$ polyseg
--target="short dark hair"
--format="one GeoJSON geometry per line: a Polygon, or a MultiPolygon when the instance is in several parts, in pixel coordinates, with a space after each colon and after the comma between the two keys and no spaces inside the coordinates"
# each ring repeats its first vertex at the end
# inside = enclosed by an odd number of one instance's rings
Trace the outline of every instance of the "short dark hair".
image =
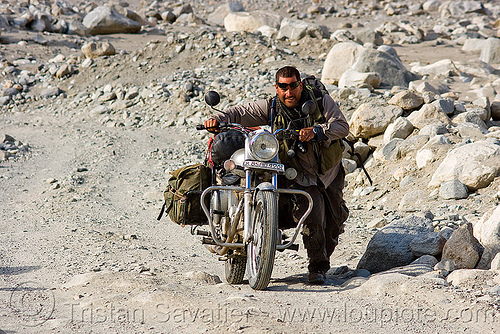
{"type": "Polygon", "coordinates": [[[276,73],[276,83],[280,82],[279,81],[279,78],[284,77],[288,78],[291,77],[296,77],[297,81],[301,81],[300,74],[300,73],[295,67],[291,66],[287,66],[280,68],[276,73]]]}

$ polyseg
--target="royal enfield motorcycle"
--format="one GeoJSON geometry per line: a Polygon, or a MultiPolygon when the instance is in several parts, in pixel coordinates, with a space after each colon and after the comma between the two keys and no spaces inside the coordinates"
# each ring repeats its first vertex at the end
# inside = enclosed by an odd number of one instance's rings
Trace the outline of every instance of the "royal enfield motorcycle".
{"type": "MultiPolygon", "coordinates": [[[[280,174],[291,180],[297,176],[297,170],[285,167],[278,159],[279,142],[277,138],[286,138],[298,141],[298,129],[290,128],[277,130],[273,133],[263,128],[251,129],[232,123],[221,123],[218,130],[222,133],[228,131],[238,132],[244,139],[244,147],[238,149],[220,166],[211,166],[212,174],[212,184],[202,192],[200,199],[201,206],[208,220],[208,225],[197,230],[197,234],[203,235],[203,242],[211,252],[217,255],[225,264],[226,281],[231,284],[242,284],[246,270],[249,284],[253,289],[260,290],[266,289],[271,279],[276,251],[288,249],[298,249],[298,245],[294,244],[301,228],[313,205],[310,195],[305,191],[280,187],[278,183],[280,174]],[[298,220],[293,235],[286,240],[278,225],[278,209],[281,197],[286,195],[304,199],[308,202],[307,210],[298,220]]],[[[215,106],[221,101],[218,93],[211,91],[205,95],[205,102],[216,111],[215,106]]],[[[197,125],[198,130],[210,130],[201,125],[197,125]]],[[[292,156],[294,152],[290,150],[287,155],[292,156]]],[[[308,110],[306,105],[302,110],[308,110]]]]}

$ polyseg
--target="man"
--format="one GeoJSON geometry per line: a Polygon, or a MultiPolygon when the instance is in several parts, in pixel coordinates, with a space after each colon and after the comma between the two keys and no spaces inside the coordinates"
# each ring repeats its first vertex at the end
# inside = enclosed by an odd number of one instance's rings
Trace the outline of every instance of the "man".
{"type": "MultiPolygon", "coordinates": [[[[345,173],[341,164],[341,156],[343,149],[342,138],[349,134],[349,126],[338,106],[328,94],[322,95],[319,90],[306,88],[301,81],[299,70],[287,65],[276,72],[276,96],[268,99],[228,108],[221,113],[217,113],[203,123],[206,128],[216,128],[221,121],[236,123],[249,127],[264,125],[272,125],[273,129],[284,128],[291,122],[305,116],[301,111],[303,103],[311,99],[315,104],[315,110],[299,130],[299,140],[305,144],[307,150],[299,151],[291,158],[286,155],[287,143],[283,142],[281,148],[286,148],[280,155],[281,162],[298,169],[298,176],[286,186],[304,190],[313,197],[313,209],[304,224],[302,234],[309,261],[308,268],[309,272],[308,279],[310,284],[324,284],[326,277],[326,273],[330,268],[330,257],[338,243],[338,237],[343,231],[343,225],[349,213],[344,201],[342,192],[344,184],[345,173]]],[[[308,207],[306,201],[301,201],[294,213],[294,217],[300,217],[308,207]]]]}

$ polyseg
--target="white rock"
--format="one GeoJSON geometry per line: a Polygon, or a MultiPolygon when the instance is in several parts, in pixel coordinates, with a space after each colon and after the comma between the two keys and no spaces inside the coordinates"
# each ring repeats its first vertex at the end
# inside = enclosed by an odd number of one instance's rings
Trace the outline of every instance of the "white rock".
{"type": "Polygon", "coordinates": [[[245,31],[250,32],[255,32],[259,28],[265,25],[276,28],[280,27],[279,26],[282,18],[278,15],[265,12],[255,11],[257,12],[236,12],[230,13],[225,17],[224,22],[224,26],[226,31],[230,32],[234,31],[235,32],[245,31]]]}
{"type": "Polygon", "coordinates": [[[500,206],[497,206],[491,215],[488,220],[487,220],[482,224],[481,229],[480,240],[483,245],[491,247],[494,253],[500,252],[500,206]]]}
{"type": "Polygon", "coordinates": [[[457,179],[467,186],[471,191],[488,186],[500,170],[500,146],[484,141],[482,141],[461,146],[450,151],[435,172],[428,186],[429,188],[438,187],[443,182],[457,179]]]}
{"type": "Polygon", "coordinates": [[[359,87],[363,85],[367,84],[374,88],[378,88],[381,82],[381,78],[379,74],[375,72],[363,73],[357,71],[353,69],[347,69],[342,75],[339,80],[338,86],[339,88],[354,87],[359,87]]]}
{"type": "Polygon", "coordinates": [[[414,65],[411,69],[411,71],[423,75],[447,75],[450,71],[455,72],[455,67],[451,59],[443,59],[432,64],[424,66],[414,65]]]}
{"type": "Polygon", "coordinates": [[[395,138],[399,138],[404,139],[408,137],[412,133],[413,129],[413,125],[404,117],[398,117],[393,123],[389,124],[387,128],[384,133],[384,143],[388,143],[390,141],[395,138]]]}
{"type": "Polygon", "coordinates": [[[486,40],[484,48],[483,48],[480,56],[480,60],[490,64],[496,64],[500,63],[500,39],[491,37],[486,40]]]}
{"type": "Polygon", "coordinates": [[[422,149],[417,152],[416,157],[416,163],[418,168],[420,169],[424,167],[431,162],[435,161],[435,156],[434,152],[430,149],[422,149]]]}
{"type": "Polygon", "coordinates": [[[369,138],[381,133],[384,132],[388,125],[400,116],[402,115],[403,111],[400,107],[391,105],[383,105],[372,102],[366,103],[359,106],[353,114],[349,123],[352,134],[356,137],[365,138],[369,138]]]}
{"type": "Polygon", "coordinates": [[[355,63],[359,55],[365,48],[359,44],[354,42],[343,42],[335,45],[331,48],[324,63],[322,71],[321,81],[326,84],[332,84],[337,85],[343,73],[355,63]],[[342,58],[341,62],[337,61],[342,58]]]}

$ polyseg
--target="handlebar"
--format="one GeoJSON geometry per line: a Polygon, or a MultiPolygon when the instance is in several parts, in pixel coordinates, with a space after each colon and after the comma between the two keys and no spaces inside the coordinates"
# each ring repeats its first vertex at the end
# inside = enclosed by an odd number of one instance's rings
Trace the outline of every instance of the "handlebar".
{"type": "Polygon", "coordinates": [[[235,123],[224,122],[220,122],[217,127],[211,127],[207,128],[202,124],[200,124],[196,125],[196,130],[206,130],[210,132],[216,132],[213,130],[218,130],[222,132],[227,131],[231,129],[236,129],[246,133],[250,132],[251,130],[239,124],[235,123]]]}

